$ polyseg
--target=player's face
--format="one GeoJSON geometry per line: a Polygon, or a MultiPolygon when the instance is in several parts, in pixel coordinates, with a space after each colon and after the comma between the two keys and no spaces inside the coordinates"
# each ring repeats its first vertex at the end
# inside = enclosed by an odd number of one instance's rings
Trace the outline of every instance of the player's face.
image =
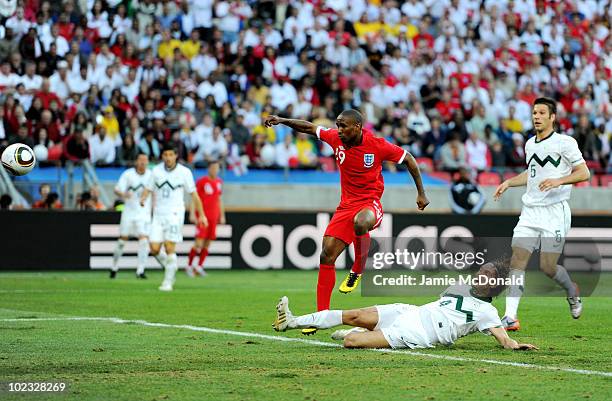
{"type": "Polygon", "coordinates": [[[537,104],[533,107],[532,114],[532,121],[536,132],[545,132],[551,129],[556,118],[555,114],[550,113],[548,106],[544,104],[537,104]]]}
{"type": "Polygon", "coordinates": [[[162,159],[167,169],[172,169],[176,166],[177,160],[177,153],[173,150],[167,150],[162,153],[162,159]]]}
{"type": "MultiPolygon", "coordinates": [[[[484,276],[488,279],[495,279],[497,276],[497,271],[492,263],[487,263],[482,266],[478,271],[477,276],[484,276]]],[[[489,291],[490,285],[486,284],[481,285],[473,285],[474,289],[478,291],[481,294],[486,295],[489,291]]]]}
{"type": "Polygon", "coordinates": [[[342,114],[337,118],[336,123],[338,130],[339,137],[343,143],[348,144],[352,143],[357,137],[361,131],[361,125],[355,123],[355,121],[351,118],[344,117],[342,114]]]}
{"type": "Polygon", "coordinates": [[[210,177],[215,178],[217,177],[219,169],[219,163],[211,163],[208,168],[208,173],[210,177]]]}
{"type": "Polygon", "coordinates": [[[142,173],[146,170],[148,163],[148,156],[143,154],[140,154],[137,158],[135,165],[136,170],[140,173],[142,173]]]}

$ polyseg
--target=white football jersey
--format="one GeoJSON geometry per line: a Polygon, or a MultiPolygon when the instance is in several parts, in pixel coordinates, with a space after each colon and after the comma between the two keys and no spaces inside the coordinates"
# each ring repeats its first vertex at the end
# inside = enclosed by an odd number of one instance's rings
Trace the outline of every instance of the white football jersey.
{"type": "Polygon", "coordinates": [[[177,163],[176,167],[171,171],[167,171],[163,162],[153,168],[151,176],[146,187],[155,194],[155,201],[154,214],[158,215],[162,215],[178,213],[185,213],[185,208],[184,193],[192,194],[196,189],[192,172],[186,167],[177,163]]]}
{"type": "Polygon", "coordinates": [[[149,196],[147,199],[144,207],[140,205],[140,200],[142,193],[150,178],[152,173],[149,169],[145,170],[144,174],[139,174],[135,168],[130,168],[122,173],[114,189],[124,193],[128,192],[132,195],[125,201],[123,213],[136,217],[150,218],[151,214],[151,199],[149,196]]]}
{"type": "Polygon", "coordinates": [[[570,175],[574,167],[585,162],[575,139],[570,136],[554,132],[549,136],[538,143],[535,136],[529,139],[525,146],[528,174],[527,189],[522,199],[525,206],[545,206],[564,201],[569,200],[571,192],[571,185],[565,185],[546,191],[541,191],[538,186],[543,180],[551,178],[558,178],[570,175]]]}
{"type": "Polygon", "coordinates": [[[439,343],[446,345],[451,345],[459,338],[478,331],[488,334],[488,329],[502,326],[497,310],[488,300],[477,298],[470,294],[470,287],[456,285],[448,288],[441,296],[439,300],[424,305],[419,308],[423,326],[430,337],[431,344],[439,343]]]}

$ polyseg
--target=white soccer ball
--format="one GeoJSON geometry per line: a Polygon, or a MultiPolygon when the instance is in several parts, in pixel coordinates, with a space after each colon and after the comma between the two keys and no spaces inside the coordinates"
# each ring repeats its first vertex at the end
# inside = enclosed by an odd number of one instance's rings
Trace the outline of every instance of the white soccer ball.
{"type": "Polygon", "coordinates": [[[268,144],[265,144],[260,151],[260,157],[262,161],[265,166],[272,166],[275,162],[275,149],[272,145],[268,144]]]}
{"type": "Polygon", "coordinates": [[[16,143],[7,147],[2,154],[1,158],[2,166],[11,174],[15,176],[21,176],[30,172],[36,164],[36,158],[34,152],[29,146],[21,143],[16,143]]]}

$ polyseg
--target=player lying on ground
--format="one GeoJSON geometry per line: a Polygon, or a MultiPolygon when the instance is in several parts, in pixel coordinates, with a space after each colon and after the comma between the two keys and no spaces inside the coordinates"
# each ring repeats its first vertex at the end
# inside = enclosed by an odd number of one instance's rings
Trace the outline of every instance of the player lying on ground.
{"type": "MultiPolygon", "coordinates": [[[[384,181],[382,175],[382,166],[385,161],[406,165],[415,183],[417,190],[416,204],[419,210],[424,210],[429,203],[424,190],[418,165],[412,156],[405,150],[389,142],[363,127],[364,122],[361,113],[355,110],[345,110],[336,119],[337,129],[318,127],[307,121],[283,118],[273,115],[267,116],[263,124],[268,127],[279,124],[285,125],[296,131],[312,135],[329,144],[333,149],[341,180],[341,200],[324,234],[317,285],[317,310],[329,309],[332,292],[336,282],[335,262],[338,256],[352,243],[355,249],[355,261],[350,272],[338,289],[343,293],[349,293],[357,287],[366,261],[370,245],[369,231],[376,229],[382,223],[383,209],[380,200],[384,190],[384,181]]],[[[302,334],[313,334],[317,330],[305,328],[302,334]]]]}
{"type": "MultiPolygon", "coordinates": [[[[540,269],[549,277],[565,289],[571,314],[574,319],[580,318],[582,311],[582,303],[577,285],[571,279],[565,268],[557,264],[560,255],[571,224],[571,212],[568,202],[571,192],[571,184],[589,180],[590,174],[576,140],[570,136],[556,133],[554,129],[556,118],[556,101],[549,98],[537,98],[533,104],[532,119],[536,135],[528,140],[525,147],[528,168],[521,174],[505,181],[497,188],[493,198],[497,201],[509,187],[528,186],[522,198],[523,206],[518,223],[514,229],[512,244],[513,251],[510,266],[510,277],[524,277],[525,270],[532,253],[536,249],[540,249],[540,269]]],[[[507,330],[515,331],[521,329],[517,314],[520,299],[524,290],[523,286],[513,285],[508,288],[506,299],[506,310],[502,322],[507,330]]]]}
{"type": "Polygon", "coordinates": [[[208,169],[208,174],[197,181],[196,186],[197,191],[203,205],[208,223],[207,227],[197,224],[198,219],[198,212],[191,207],[190,214],[190,221],[197,225],[196,230],[195,242],[190,251],[188,259],[188,265],[185,272],[191,277],[195,276],[194,271],[202,276],[206,275],[203,265],[208,254],[208,250],[211,242],[216,239],[216,231],[217,223],[224,224],[226,223],[224,206],[221,198],[223,181],[218,177],[220,165],[218,161],[209,162],[208,169]],[[196,254],[200,256],[196,265],[195,261],[196,254]]]}
{"type": "MultiPolygon", "coordinates": [[[[503,327],[495,307],[491,305],[492,297],[501,293],[506,286],[485,284],[471,286],[451,286],[441,295],[439,300],[420,306],[405,304],[396,304],[380,305],[354,310],[326,310],[301,316],[294,316],[289,309],[287,297],[282,297],[277,306],[277,318],[272,327],[277,331],[310,327],[325,329],[343,325],[355,326],[353,330],[338,330],[331,335],[333,339],[342,340],[346,348],[430,348],[438,344],[451,345],[459,338],[478,331],[492,335],[505,349],[524,350],[539,349],[533,345],[518,343],[509,337],[503,327]]],[[[507,264],[502,262],[484,264],[476,274],[491,279],[507,277],[508,271],[507,264]]]]}

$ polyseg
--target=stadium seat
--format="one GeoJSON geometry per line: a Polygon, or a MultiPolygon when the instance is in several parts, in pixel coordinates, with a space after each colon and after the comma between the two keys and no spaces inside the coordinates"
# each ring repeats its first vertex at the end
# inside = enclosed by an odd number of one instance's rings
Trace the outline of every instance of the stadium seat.
{"type": "Polygon", "coordinates": [[[420,169],[423,169],[427,171],[432,171],[434,170],[434,166],[433,161],[431,158],[424,157],[420,157],[415,159],[420,169]]]}
{"type": "Polygon", "coordinates": [[[503,179],[504,181],[509,179],[518,175],[520,173],[512,172],[507,172],[503,173],[503,179]]]}
{"type": "Polygon", "coordinates": [[[478,176],[477,180],[478,184],[485,186],[495,186],[500,184],[501,182],[501,178],[499,174],[498,173],[490,172],[483,172],[478,175],[478,176]]]}
{"type": "Polygon", "coordinates": [[[601,187],[612,187],[612,175],[603,175],[599,177],[599,183],[601,187]]]}
{"type": "Polygon", "coordinates": [[[435,178],[449,182],[451,181],[451,174],[447,172],[439,171],[433,171],[428,173],[427,173],[430,177],[435,178]]]}
{"type": "Polygon", "coordinates": [[[336,170],[336,166],[335,161],[333,157],[320,157],[319,160],[322,170],[328,172],[332,172],[336,170]]]}
{"type": "Polygon", "coordinates": [[[590,187],[592,186],[590,181],[585,181],[575,184],[576,187],[590,187]]]}

